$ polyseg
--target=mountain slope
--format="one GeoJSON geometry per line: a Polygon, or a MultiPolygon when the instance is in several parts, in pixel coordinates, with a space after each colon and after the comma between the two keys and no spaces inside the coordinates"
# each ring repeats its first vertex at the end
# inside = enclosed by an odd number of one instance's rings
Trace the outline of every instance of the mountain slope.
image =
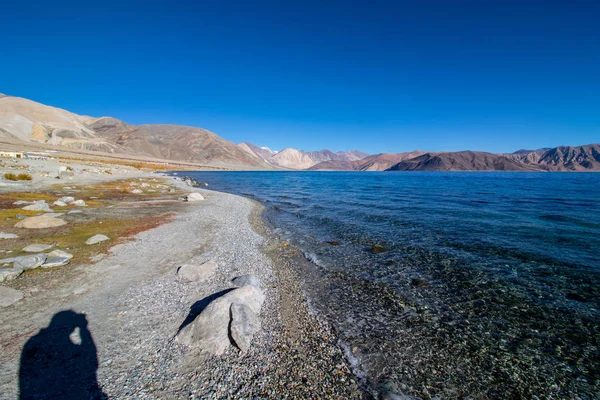
{"type": "Polygon", "coordinates": [[[461,152],[437,153],[427,153],[412,159],[401,161],[393,166],[388,170],[395,171],[526,171],[540,169],[508,158],[504,156],[490,153],[469,151],[463,151],[461,152]]]}
{"type": "Polygon", "coordinates": [[[116,152],[125,150],[118,146],[110,143],[102,138],[93,130],[86,126],[84,122],[86,118],[62,109],[48,106],[26,99],[9,96],[0,97],[0,136],[7,138],[12,138],[24,141],[29,141],[89,150],[116,152]]]}
{"type": "Polygon", "coordinates": [[[290,169],[308,169],[317,164],[330,161],[343,164],[348,162],[352,162],[360,160],[367,156],[367,154],[356,150],[347,152],[334,152],[326,149],[318,151],[312,151],[308,152],[301,150],[291,148],[287,148],[279,152],[274,152],[267,148],[263,148],[250,143],[245,142],[238,145],[245,151],[249,150],[272,165],[290,169]]]}
{"type": "Polygon", "coordinates": [[[409,152],[396,154],[384,153],[368,156],[356,161],[327,161],[319,163],[308,169],[312,170],[344,170],[367,171],[382,171],[391,167],[395,164],[403,160],[413,158],[424,153],[420,151],[409,152]]]}
{"type": "Polygon", "coordinates": [[[87,116],[81,116],[59,108],[48,106],[26,99],[9,96],[0,96],[0,138],[26,142],[33,142],[84,150],[98,151],[196,163],[202,163],[218,166],[238,168],[255,168],[268,169],[273,168],[267,162],[242,150],[236,145],[221,138],[212,132],[199,128],[174,125],[146,125],[134,126],[114,118],[108,117],[95,118],[87,116]]]}

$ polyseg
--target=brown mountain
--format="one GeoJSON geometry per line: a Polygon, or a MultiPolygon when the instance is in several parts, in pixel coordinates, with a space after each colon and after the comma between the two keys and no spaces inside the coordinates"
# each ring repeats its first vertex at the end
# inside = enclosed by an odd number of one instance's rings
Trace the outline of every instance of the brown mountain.
{"type": "Polygon", "coordinates": [[[78,115],[62,109],[48,106],[18,97],[6,96],[0,98],[0,138],[23,143],[30,142],[82,150],[100,151],[110,153],[141,156],[152,158],[205,164],[217,167],[267,169],[273,168],[269,163],[242,150],[236,145],[205,129],[174,125],[131,125],[117,119],[109,117],[95,118],[78,115]]]}
{"type": "Polygon", "coordinates": [[[519,171],[536,170],[537,168],[510,159],[502,155],[482,152],[466,151],[460,152],[436,153],[427,153],[412,159],[401,161],[393,166],[388,170],[395,171],[519,171]]]}
{"type": "Polygon", "coordinates": [[[367,171],[382,171],[388,169],[400,161],[413,158],[423,154],[423,151],[416,151],[396,154],[384,153],[368,156],[360,160],[352,161],[334,161],[332,160],[319,163],[309,168],[311,170],[344,170],[367,171]]]}
{"type": "Polygon", "coordinates": [[[427,153],[415,158],[397,163],[389,170],[402,171],[600,171],[600,143],[580,146],[562,146],[554,148],[531,151],[522,150],[511,154],[495,154],[469,151],[438,153],[427,153]]]}

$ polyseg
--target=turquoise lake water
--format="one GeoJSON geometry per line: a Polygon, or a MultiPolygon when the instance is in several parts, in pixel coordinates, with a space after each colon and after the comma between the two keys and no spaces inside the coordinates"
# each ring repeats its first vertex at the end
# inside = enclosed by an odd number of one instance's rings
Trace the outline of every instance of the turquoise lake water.
{"type": "Polygon", "coordinates": [[[348,358],[366,387],[373,392],[385,389],[419,398],[600,398],[600,173],[358,172],[180,172],[208,184],[208,188],[255,198],[266,206],[265,217],[275,228],[275,234],[299,247],[307,262],[297,262],[312,309],[334,327],[348,358]]]}

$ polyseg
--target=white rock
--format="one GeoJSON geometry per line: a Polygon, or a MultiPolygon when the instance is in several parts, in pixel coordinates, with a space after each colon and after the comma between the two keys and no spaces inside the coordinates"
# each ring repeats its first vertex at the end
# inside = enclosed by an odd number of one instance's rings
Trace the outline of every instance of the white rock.
{"type": "Polygon", "coordinates": [[[23,273],[23,268],[14,267],[12,268],[1,268],[0,271],[0,282],[10,281],[15,279],[20,275],[23,273]]]}
{"type": "Polygon", "coordinates": [[[246,352],[249,348],[255,332],[256,332],[258,325],[257,319],[255,314],[250,307],[244,304],[236,303],[232,303],[230,308],[231,316],[230,333],[235,345],[243,352],[246,352]]]}
{"type": "Polygon", "coordinates": [[[20,300],[24,297],[22,292],[5,286],[0,286],[0,307],[7,307],[20,300]]]}
{"type": "Polygon", "coordinates": [[[46,261],[46,256],[43,252],[38,254],[16,257],[14,261],[14,268],[21,268],[25,270],[35,269],[40,266],[46,261]]]}
{"type": "Polygon", "coordinates": [[[202,282],[207,280],[213,276],[217,268],[217,263],[213,261],[209,261],[205,263],[200,265],[192,264],[185,264],[179,267],[177,271],[177,274],[179,278],[185,281],[198,281],[202,282]]]}
{"type": "Polygon", "coordinates": [[[51,216],[45,215],[37,216],[26,218],[18,222],[15,226],[17,228],[36,229],[40,229],[61,226],[67,224],[67,222],[63,220],[51,216]]]}
{"type": "Polygon", "coordinates": [[[70,203],[76,200],[75,199],[75,198],[71,196],[63,196],[65,197],[61,197],[58,201],[60,201],[64,203],[70,203]]]}
{"type": "Polygon", "coordinates": [[[68,203],[71,205],[79,207],[85,207],[87,206],[84,200],[78,200],[68,203]]]}
{"type": "Polygon", "coordinates": [[[30,204],[34,203],[31,201],[19,200],[15,202],[14,201],[13,205],[19,205],[30,204]]]}
{"type": "Polygon", "coordinates": [[[34,211],[53,212],[53,211],[47,203],[43,202],[36,202],[36,203],[26,206],[22,208],[23,210],[32,211],[34,211]]]}
{"type": "Polygon", "coordinates": [[[261,308],[264,301],[265,297],[261,290],[254,286],[247,285],[233,290],[216,299],[207,306],[195,320],[186,326],[177,334],[176,339],[178,342],[191,347],[196,347],[202,350],[216,355],[220,355],[227,349],[230,344],[229,336],[230,314],[230,308],[232,303],[244,304],[249,307],[254,314],[259,314],[261,308]]]}
{"type": "Polygon", "coordinates": [[[232,283],[236,286],[241,287],[239,286],[250,285],[260,287],[260,279],[254,275],[243,275],[232,279],[232,283]]]}
{"type": "Polygon", "coordinates": [[[79,210],[71,210],[70,212],[69,210],[67,214],[74,214],[83,213],[83,211],[79,210]]]}
{"type": "Polygon", "coordinates": [[[23,247],[23,251],[33,253],[37,253],[45,251],[50,249],[54,246],[46,244],[45,244],[31,244],[33,245],[29,245],[24,248],[23,247]]]}
{"type": "Polygon", "coordinates": [[[204,198],[200,193],[194,192],[189,194],[186,197],[186,201],[190,202],[204,200],[204,198]]]}
{"type": "Polygon", "coordinates": [[[89,245],[91,245],[99,243],[110,239],[106,236],[101,234],[97,234],[89,238],[85,243],[89,245]]]}
{"type": "Polygon", "coordinates": [[[58,200],[54,202],[53,205],[59,207],[66,207],[67,205],[68,204],[60,200],[58,200]]]}
{"type": "Polygon", "coordinates": [[[48,253],[47,252],[47,257],[50,258],[60,257],[69,259],[73,258],[73,255],[64,251],[57,249],[56,249],[52,251],[48,253]]]}
{"type": "Polygon", "coordinates": [[[139,194],[143,193],[143,191],[139,189],[135,189],[130,192],[134,194],[139,194]]]}
{"type": "Polygon", "coordinates": [[[54,257],[52,258],[47,258],[45,262],[41,266],[41,268],[47,268],[61,266],[69,264],[70,261],[69,258],[63,257],[54,257]]]}
{"type": "Polygon", "coordinates": [[[7,233],[1,232],[0,233],[0,239],[13,239],[18,238],[18,235],[14,234],[7,233]]]}

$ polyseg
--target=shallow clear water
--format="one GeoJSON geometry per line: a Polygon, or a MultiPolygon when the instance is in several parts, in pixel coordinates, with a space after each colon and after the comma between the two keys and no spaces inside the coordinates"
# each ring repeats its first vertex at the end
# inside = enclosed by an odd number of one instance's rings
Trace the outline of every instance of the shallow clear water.
{"type": "Polygon", "coordinates": [[[497,173],[305,172],[179,172],[209,184],[211,189],[245,195],[265,203],[266,215],[282,238],[300,247],[309,263],[299,263],[312,307],[336,328],[349,359],[372,391],[387,390],[422,398],[442,397],[505,398],[597,398],[600,387],[600,174],[572,173],[497,173]]]}

